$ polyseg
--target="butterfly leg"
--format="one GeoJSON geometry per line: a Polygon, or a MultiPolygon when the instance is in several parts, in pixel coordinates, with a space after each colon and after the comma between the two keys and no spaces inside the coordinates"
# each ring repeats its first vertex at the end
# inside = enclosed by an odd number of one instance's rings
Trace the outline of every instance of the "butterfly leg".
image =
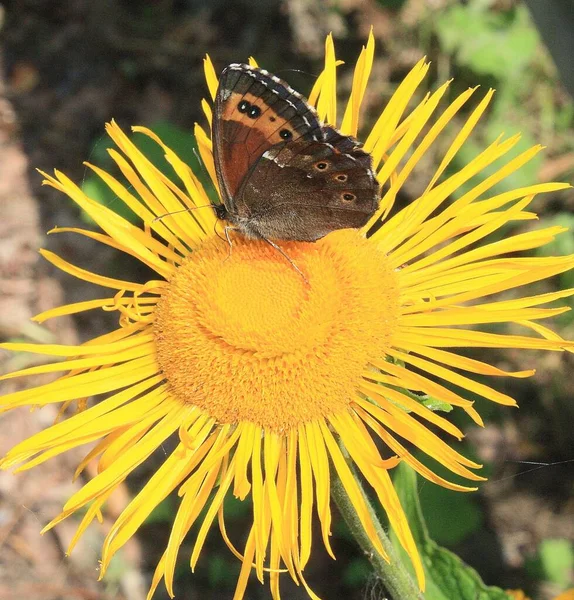
{"type": "Polygon", "coordinates": [[[229,246],[229,250],[227,256],[223,262],[225,262],[231,257],[233,244],[229,235],[229,231],[231,230],[235,230],[238,228],[231,226],[228,225],[224,227],[224,234],[226,239],[229,246]]]}
{"type": "Polygon", "coordinates": [[[283,249],[274,242],[268,238],[262,237],[262,239],[276,250],[286,259],[302,278],[307,285],[309,285],[309,281],[297,265],[283,250],[283,249]]]}

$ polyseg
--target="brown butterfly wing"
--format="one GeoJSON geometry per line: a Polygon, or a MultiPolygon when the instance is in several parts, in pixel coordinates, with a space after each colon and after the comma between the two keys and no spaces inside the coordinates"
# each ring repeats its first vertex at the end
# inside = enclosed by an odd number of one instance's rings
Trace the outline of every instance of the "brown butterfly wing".
{"type": "Polygon", "coordinates": [[[215,102],[215,112],[213,122],[214,157],[219,186],[225,206],[232,222],[235,211],[235,197],[244,181],[264,153],[273,146],[300,139],[311,140],[321,140],[323,136],[320,123],[314,110],[304,101],[300,95],[279,79],[262,70],[239,64],[231,64],[221,74],[215,102]]]}
{"type": "Polygon", "coordinates": [[[363,151],[357,141],[328,127],[323,127],[325,141],[318,141],[301,139],[268,149],[254,166],[237,195],[236,208],[240,226],[249,235],[266,238],[305,241],[314,241],[335,230],[362,227],[377,209],[379,201],[379,186],[372,168],[371,156],[363,151]]]}

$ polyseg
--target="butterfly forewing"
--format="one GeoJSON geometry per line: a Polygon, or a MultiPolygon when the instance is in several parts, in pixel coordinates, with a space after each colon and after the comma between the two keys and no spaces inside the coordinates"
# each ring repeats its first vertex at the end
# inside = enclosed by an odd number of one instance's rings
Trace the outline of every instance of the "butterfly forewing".
{"type": "Polygon", "coordinates": [[[232,210],[234,198],[245,176],[265,151],[275,145],[305,137],[312,139],[320,139],[322,135],[321,127],[314,110],[303,101],[298,94],[278,79],[261,70],[244,65],[230,65],[222,72],[215,104],[214,139],[216,167],[220,186],[228,209],[232,210]]]}

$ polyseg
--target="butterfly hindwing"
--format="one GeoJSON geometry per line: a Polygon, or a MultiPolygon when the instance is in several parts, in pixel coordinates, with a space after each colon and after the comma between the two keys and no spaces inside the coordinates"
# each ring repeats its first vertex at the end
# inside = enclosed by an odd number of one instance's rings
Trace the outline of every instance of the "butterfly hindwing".
{"type": "Polygon", "coordinates": [[[276,146],[264,153],[238,193],[236,208],[239,216],[244,215],[263,237],[291,240],[314,241],[335,230],[346,228],[359,228],[365,224],[378,206],[379,188],[371,167],[371,157],[360,148],[355,140],[349,143],[349,138],[327,128],[326,137],[331,142],[298,140],[283,147],[276,146]]]}

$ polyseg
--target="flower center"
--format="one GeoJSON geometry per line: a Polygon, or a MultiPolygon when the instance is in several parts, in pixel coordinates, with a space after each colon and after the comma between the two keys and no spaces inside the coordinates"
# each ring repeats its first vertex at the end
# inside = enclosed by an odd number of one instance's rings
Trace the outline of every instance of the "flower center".
{"type": "Polygon", "coordinates": [[[344,230],[333,233],[315,243],[283,242],[281,247],[305,277],[279,252],[265,242],[234,237],[232,247],[218,238],[209,239],[179,267],[158,305],[154,323],[158,361],[174,396],[199,406],[220,423],[234,423],[245,420],[278,432],[345,409],[355,396],[357,385],[371,360],[383,358],[397,322],[399,293],[396,275],[389,267],[385,255],[355,230],[344,230]]]}

